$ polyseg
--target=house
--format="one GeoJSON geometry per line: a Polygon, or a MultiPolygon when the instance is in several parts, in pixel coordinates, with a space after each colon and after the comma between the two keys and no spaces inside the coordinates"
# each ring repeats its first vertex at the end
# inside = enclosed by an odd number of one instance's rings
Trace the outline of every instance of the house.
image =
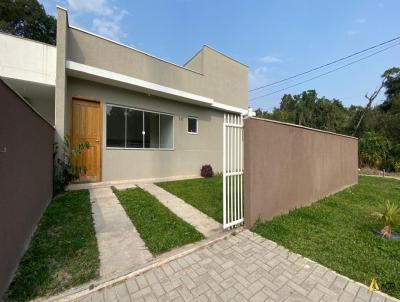
{"type": "Polygon", "coordinates": [[[87,181],[104,181],[138,179],[188,177],[198,175],[202,164],[211,164],[215,171],[222,171],[223,118],[225,113],[244,115],[248,113],[248,67],[208,46],[204,46],[182,66],[167,61],[133,48],[69,25],[67,11],[59,7],[57,13],[57,47],[2,34],[0,38],[0,52],[7,54],[0,59],[0,76],[30,102],[42,116],[54,124],[56,131],[55,141],[61,143],[65,134],[69,136],[73,145],[86,140],[91,144],[83,159],[87,172],[80,180],[87,181]]]}

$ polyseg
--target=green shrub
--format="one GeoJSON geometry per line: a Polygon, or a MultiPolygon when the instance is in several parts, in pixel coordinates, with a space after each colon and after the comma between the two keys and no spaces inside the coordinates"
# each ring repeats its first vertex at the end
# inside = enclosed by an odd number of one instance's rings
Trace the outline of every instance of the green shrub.
{"type": "Polygon", "coordinates": [[[359,141],[359,158],[361,166],[367,166],[380,169],[386,169],[390,168],[391,164],[390,162],[391,158],[390,156],[391,152],[391,142],[384,136],[378,133],[372,132],[367,132],[359,141]]]}
{"type": "Polygon", "coordinates": [[[385,205],[382,211],[378,212],[374,212],[372,215],[378,218],[382,221],[383,225],[381,232],[384,238],[391,238],[393,232],[393,228],[397,226],[399,224],[400,218],[400,207],[394,203],[390,202],[391,201],[386,201],[385,205]]]}
{"type": "Polygon", "coordinates": [[[61,158],[58,153],[58,145],[56,142],[54,145],[53,160],[53,196],[65,191],[66,186],[72,181],[78,179],[81,174],[86,172],[86,167],[77,165],[75,164],[75,160],[83,151],[88,150],[90,146],[88,142],[78,144],[75,148],[71,149],[70,146],[70,141],[68,136],[65,136],[63,146],[63,155],[64,159],[61,158]]]}

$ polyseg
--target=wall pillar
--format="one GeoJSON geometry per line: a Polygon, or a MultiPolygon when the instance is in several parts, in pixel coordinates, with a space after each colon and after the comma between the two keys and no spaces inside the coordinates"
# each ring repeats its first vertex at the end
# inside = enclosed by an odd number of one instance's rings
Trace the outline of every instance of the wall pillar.
{"type": "Polygon", "coordinates": [[[65,129],[66,127],[66,120],[65,116],[66,110],[66,90],[67,86],[66,69],[65,70],[66,62],[66,53],[67,35],[68,19],[67,12],[64,8],[57,7],[57,34],[56,45],[57,49],[56,70],[55,104],[55,141],[58,145],[59,149],[59,156],[62,157],[64,136],[66,133],[65,129]]]}

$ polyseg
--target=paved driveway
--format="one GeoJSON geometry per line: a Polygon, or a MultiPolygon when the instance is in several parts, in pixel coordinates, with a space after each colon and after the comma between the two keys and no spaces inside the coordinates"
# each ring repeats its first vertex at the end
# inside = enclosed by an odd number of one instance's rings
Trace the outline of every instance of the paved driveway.
{"type": "Polygon", "coordinates": [[[318,264],[288,251],[272,242],[246,230],[238,234],[219,241],[211,245],[148,271],[143,274],[105,288],[80,299],[79,301],[399,301],[378,292],[369,295],[366,287],[337,274],[318,264]]]}

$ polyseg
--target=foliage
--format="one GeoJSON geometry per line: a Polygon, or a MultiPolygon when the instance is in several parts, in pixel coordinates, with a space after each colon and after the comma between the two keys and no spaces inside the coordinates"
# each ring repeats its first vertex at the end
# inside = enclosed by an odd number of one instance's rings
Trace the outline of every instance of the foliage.
{"type": "Polygon", "coordinates": [[[0,31],[12,34],[18,36],[35,40],[54,45],[56,44],[56,20],[52,15],[47,15],[42,5],[36,0],[0,0],[0,31]]]}
{"type": "Polygon", "coordinates": [[[341,101],[318,96],[315,90],[309,90],[297,95],[285,94],[281,100],[280,106],[269,112],[260,109],[256,110],[256,116],[263,118],[267,118],[297,124],[328,131],[349,135],[353,134],[361,117],[365,114],[356,133],[357,137],[360,138],[360,164],[365,165],[370,165],[376,168],[394,171],[400,167],[400,122],[400,68],[393,67],[385,71],[382,76],[385,93],[385,99],[378,105],[367,110],[361,106],[356,106],[344,107],[341,101]]]}
{"type": "Polygon", "coordinates": [[[367,132],[359,141],[359,158],[361,166],[367,166],[375,168],[385,168],[388,164],[390,156],[391,146],[390,142],[387,138],[380,134],[372,132],[367,132]]]}
{"type": "Polygon", "coordinates": [[[64,191],[67,185],[72,181],[79,179],[80,175],[81,174],[86,172],[86,167],[82,166],[76,164],[78,157],[86,150],[90,148],[90,146],[88,142],[78,144],[74,148],[70,149],[70,141],[68,136],[64,136],[63,155],[58,154],[58,147],[57,143],[54,144],[53,163],[53,194],[55,195],[64,191]]]}
{"type": "MultiPolygon", "coordinates": [[[[393,101],[395,98],[398,102],[398,98],[400,95],[400,68],[393,67],[385,71],[382,77],[386,79],[384,85],[386,89],[385,94],[387,98],[387,99],[393,101]]],[[[394,104],[389,104],[392,105],[394,104]]]]}
{"type": "Polygon", "coordinates": [[[41,296],[52,295],[91,280],[98,277],[100,264],[95,231],[93,224],[89,194],[87,190],[66,192],[53,199],[44,213],[33,236],[28,249],[22,259],[8,291],[8,298],[12,301],[27,301],[41,296]]]}
{"type": "Polygon", "coordinates": [[[201,169],[201,176],[205,178],[208,178],[213,176],[214,174],[212,167],[210,164],[205,164],[207,165],[203,165],[201,169]]]}
{"type": "Polygon", "coordinates": [[[196,230],[193,226],[187,223],[173,213],[163,205],[153,196],[140,188],[120,190],[113,190],[132,221],[149,250],[154,254],[157,255],[177,247],[203,239],[203,235],[196,230]]]}
{"type": "Polygon", "coordinates": [[[253,227],[253,231],[284,246],[290,250],[309,258],[347,277],[368,285],[373,276],[377,278],[382,291],[400,299],[400,253],[399,242],[386,240],[374,235],[370,229],[382,227],[378,221],[371,218],[371,213],[377,209],[384,206],[384,201],[398,199],[400,181],[392,179],[365,176],[359,178],[358,184],[329,197],[323,199],[307,207],[295,209],[288,214],[273,218],[271,221],[258,223],[253,227]]]}
{"type": "Polygon", "coordinates": [[[193,206],[222,224],[223,218],[222,191],[222,176],[213,176],[215,177],[173,181],[169,182],[157,183],[158,186],[182,199],[186,202],[193,206]]]}
{"type": "Polygon", "coordinates": [[[400,220],[400,207],[394,203],[391,202],[387,200],[382,211],[380,212],[376,212],[372,213],[372,215],[379,218],[382,222],[384,226],[381,232],[384,238],[391,238],[393,230],[393,228],[399,224],[400,220]]]}
{"type": "Polygon", "coordinates": [[[343,132],[347,120],[346,109],[338,99],[330,100],[324,97],[319,98],[315,90],[309,90],[297,95],[284,94],[279,108],[274,108],[272,113],[264,112],[260,109],[256,110],[256,116],[263,117],[301,125],[328,131],[339,132],[343,132]]]}

